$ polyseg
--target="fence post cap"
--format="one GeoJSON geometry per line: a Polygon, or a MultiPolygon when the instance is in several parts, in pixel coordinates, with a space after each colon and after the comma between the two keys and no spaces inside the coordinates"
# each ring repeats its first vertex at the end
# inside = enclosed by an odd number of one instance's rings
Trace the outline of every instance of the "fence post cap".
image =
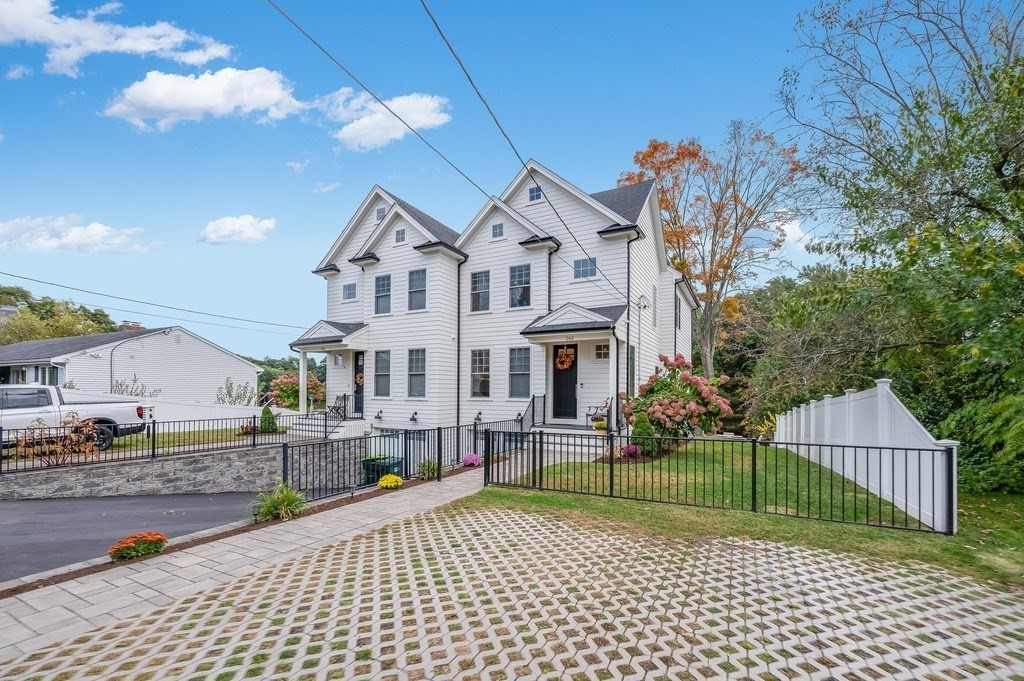
{"type": "Polygon", "coordinates": [[[877,379],[876,384],[878,387],[888,389],[892,382],[892,379],[882,378],[884,379],[877,379]]]}
{"type": "Polygon", "coordinates": [[[844,394],[847,395],[851,395],[856,392],[858,392],[854,389],[850,388],[851,389],[845,389],[844,394]]]}
{"type": "Polygon", "coordinates": [[[944,447],[955,447],[959,445],[960,441],[948,439],[943,440],[936,440],[934,444],[944,447]]]}
{"type": "Polygon", "coordinates": [[[833,397],[833,395],[829,394],[827,394],[823,396],[824,401],[827,402],[831,401],[831,400],[833,397]]]}

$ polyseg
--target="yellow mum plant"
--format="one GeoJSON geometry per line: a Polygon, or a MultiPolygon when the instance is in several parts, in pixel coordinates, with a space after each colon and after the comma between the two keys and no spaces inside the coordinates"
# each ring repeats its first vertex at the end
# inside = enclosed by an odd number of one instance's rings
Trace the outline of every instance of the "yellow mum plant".
{"type": "Polygon", "coordinates": [[[399,476],[392,474],[383,475],[378,482],[378,487],[382,489],[396,489],[402,486],[402,480],[399,476]]]}

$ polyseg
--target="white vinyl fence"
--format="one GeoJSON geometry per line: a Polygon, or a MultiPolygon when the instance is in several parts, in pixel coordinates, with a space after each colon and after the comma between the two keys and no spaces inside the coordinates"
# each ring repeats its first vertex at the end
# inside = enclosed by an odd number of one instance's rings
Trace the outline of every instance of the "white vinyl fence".
{"type": "Polygon", "coordinates": [[[937,531],[955,533],[957,520],[956,507],[956,440],[935,440],[892,391],[890,379],[879,379],[874,388],[858,392],[849,389],[840,398],[829,395],[776,416],[776,440],[778,444],[838,473],[937,531]]]}

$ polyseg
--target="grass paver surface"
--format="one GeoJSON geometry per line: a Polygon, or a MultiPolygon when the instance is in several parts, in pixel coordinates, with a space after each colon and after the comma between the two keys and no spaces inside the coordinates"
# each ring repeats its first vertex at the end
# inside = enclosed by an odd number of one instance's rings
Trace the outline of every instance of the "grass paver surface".
{"type": "MultiPolygon", "coordinates": [[[[0,666],[2,679],[303,679],[553,678],[566,679],[659,678],[687,679],[892,678],[920,679],[1007,678],[1024,674],[1024,597],[921,563],[893,562],[755,539],[678,539],[631,531],[624,524],[598,518],[582,523],[553,512],[539,513],[504,507],[500,497],[510,490],[488,490],[459,504],[408,519],[93,631],[0,666]]],[[[617,503],[662,510],[666,506],[611,500],[617,503]]],[[[680,507],[684,511],[739,516],[735,514],[680,507]]]]}

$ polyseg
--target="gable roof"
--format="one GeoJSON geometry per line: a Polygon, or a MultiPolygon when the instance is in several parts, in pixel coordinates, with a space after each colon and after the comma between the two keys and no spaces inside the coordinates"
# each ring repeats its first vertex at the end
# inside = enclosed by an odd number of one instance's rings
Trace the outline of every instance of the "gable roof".
{"type": "Polygon", "coordinates": [[[591,194],[590,196],[604,205],[611,210],[627,219],[631,224],[635,224],[639,217],[655,184],[656,180],[652,179],[641,182],[591,194]]]}
{"type": "Polygon", "coordinates": [[[4,365],[26,363],[37,361],[49,361],[55,358],[77,353],[112,343],[157,333],[175,327],[159,327],[161,328],[140,329],[118,332],[77,336],[31,341],[25,341],[8,345],[0,346],[0,364],[4,365]]]}
{"type": "Polygon", "coordinates": [[[473,234],[485,224],[484,219],[493,209],[504,213],[533,235],[527,239],[537,239],[552,238],[543,230],[538,227],[531,221],[499,198],[490,196],[467,227],[459,236],[458,245],[463,246],[472,238],[473,234]]]}
{"type": "Polygon", "coordinates": [[[568,193],[604,215],[615,223],[620,224],[627,222],[626,218],[599,201],[584,192],[574,185],[533,159],[530,159],[506,188],[499,197],[503,201],[508,201],[516,191],[519,186],[526,181],[532,181],[532,173],[538,173],[568,193]]]}
{"type": "Polygon", "coordinates": [[[602,330],[612,328],[626,310],[627,305],[608,306],[585,308],[572,303],[568,303],[550,313],[537,317],[526,327],[521,331],[521,335],[528,335],[567,331],[602,330]],[[565,311],[577,310],[588,313],[583,319],[578,317],[575,321],[564,322],[560,318],[565,311]]]}
{"type": "Polygon", "coordinates": [[[385,189],[383,191],[389,196],[400,206],[422,227],[440,241],[450,245],[454,245],[459,236],[459,233],[385,189]]]}
{"type": "Polygon", "coordinates": [[[308,345],[318,345],[331,342],[338,342],[353,334],[366,326],[366,324],[361,322],[357,323],[335,322],[326,320],[320,320],[309,329],[298,339],[288,345],[293,348],[308,345]],[[312,335],[319,327],[328,327],[337,333],[326,335],[312,335]]]}

